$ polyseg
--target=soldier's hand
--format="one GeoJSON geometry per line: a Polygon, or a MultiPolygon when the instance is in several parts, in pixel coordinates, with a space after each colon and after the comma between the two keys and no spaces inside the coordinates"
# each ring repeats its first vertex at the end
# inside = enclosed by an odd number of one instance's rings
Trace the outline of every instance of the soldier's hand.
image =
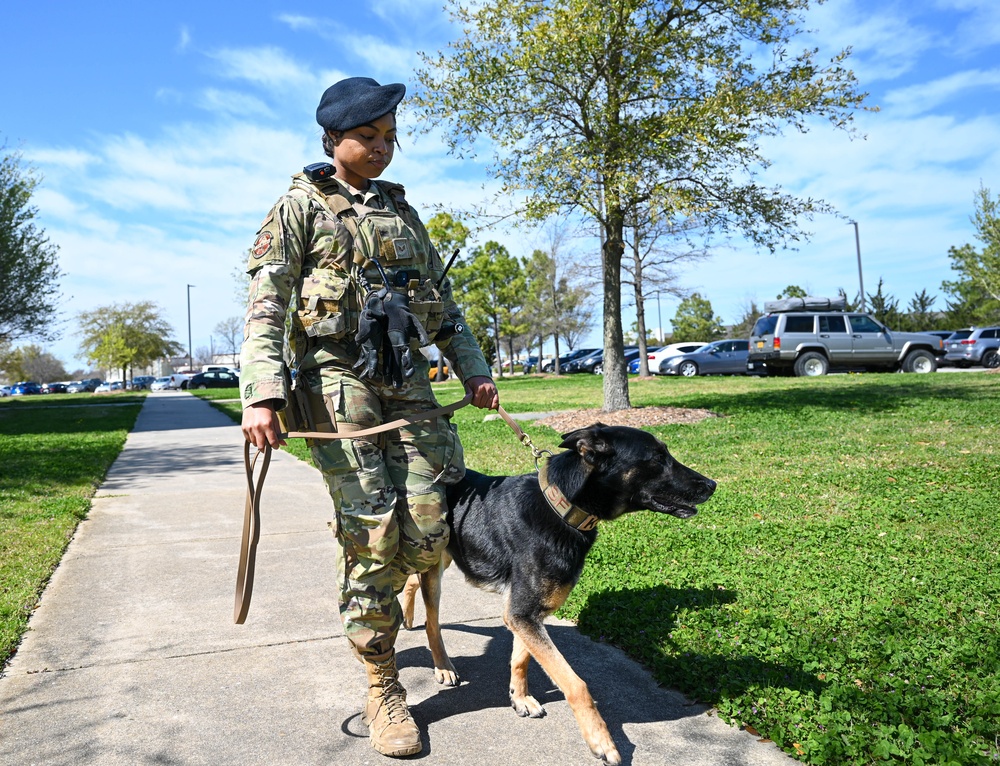
{"type": "Polygon", "coordinates": [[[280,425],[276,414],[273,400],[267,400],[249,405],[243,411],[241,428],[246,440],[258,449],[263,450],[268,443],[273,449],[278,449],[287,443],[281,437],[280,425]]]}
{"type": "Polygon", "coordinates": [[[389,291],[383,288],[367,295],[364,302],[364,306],[360,314],[359,325],[355,340],[360,346],[359,357],[352,369],[359,370],[358,375],[360,379],[369,378],[374,379],[378,374],[378,366],[379,350],[383,347],[387,321],[382,302],[389,291]]]}
{"type": "Polygon", "coordinates": [[[487,409],[498,409],[500,404],[498,391],[494,382],[491,378],[484,376],[477,376],[468,379],[465,383],[466,390],[473,395],[472,404],[478,408],[487,409]]]}

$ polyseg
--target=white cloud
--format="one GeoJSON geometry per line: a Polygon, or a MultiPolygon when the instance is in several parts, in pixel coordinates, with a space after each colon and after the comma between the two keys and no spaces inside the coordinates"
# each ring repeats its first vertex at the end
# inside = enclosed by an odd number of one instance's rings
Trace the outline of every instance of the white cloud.
{"type": "Polygon", "coordinates": [[[190,32],[187,26],[181,26],[179,32],[178,41],[175,50],[180,53],[186,52],[190,47],[192,40],[190,32]]]}
{"type": "Polygon", "coordinates": [[[197,100],[197,105],[201,108],[216,114],[226,114],[239,117],[259,117],[272,118],[275,114],[264,101],[252,95],[234,91],[227,91],[211,88],[203,90],[197,100]]]}
{"type": "Polygon", "coordinates": [[[219,75],[226,78],[241,80],[276,91],[290,87],[297,88],[311,88],[315,86],[315,77],[308,66],[294,59],[284,51],[278,48],[265,46],[253,48],[225,48],[209,53],[208,56],[220,64],[219,75]]]}
{"type": "Polygon", "coordinates": [[[972,93],[981,101],[997,101],[995,91],[1000,88],[1000,68],[990,70],[972,70],[959,72],[927,82],[907,86],[890,91],[885,98],[886,109],[892,109],[896,116],[913,115],[931,111],[946,104],[953,99],[972,93]]]}

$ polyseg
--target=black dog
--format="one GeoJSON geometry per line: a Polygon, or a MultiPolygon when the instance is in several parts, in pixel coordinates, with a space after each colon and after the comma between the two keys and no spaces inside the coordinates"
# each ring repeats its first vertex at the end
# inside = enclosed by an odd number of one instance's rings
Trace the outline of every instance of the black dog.
{"type": "MultiPolygon", "coordinates": [[[[451,532],[448,552],[472,584],[504,595],[504,622],[514,635],[509,699],[520,716],[542,717],[545,709],[527,692],[528,659],[533,656],[565,695],[591,752],[609,764],[620,764],[620,756],[586,686],[551,641],[542,621],[563,604],[580,576],[586,555],[597,538],[596,523],[613,520],[626,513],[644,509],[688,519],[714,492],[716,483],[675,460],[661,442],[643,430],[597,424],[564,435],[561,447],[567,449],[548,460],[538,475],[489,477],[470,470],[462,481],[447,489],[451,532]]],[[[443,646],[438,622],[442,575],[447,559],[440,566],[409,581],[402,596],[406,626],[412,627],[414,591],[420,586],[427,611],[426,629],[438,683],[457,685],[459,678],[443,646]]]]}

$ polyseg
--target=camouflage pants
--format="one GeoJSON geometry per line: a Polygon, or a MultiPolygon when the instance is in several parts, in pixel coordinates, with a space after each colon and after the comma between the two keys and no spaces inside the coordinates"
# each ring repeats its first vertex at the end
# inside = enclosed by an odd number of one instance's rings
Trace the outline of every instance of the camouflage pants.
{"type": "MultiPolygon", "coordinates": [[[[439,417],[385,433],[386,440],[311,440],[312,459],[323,474],[335,506],[338,580],[340,587],[340,610],[346,636],[362,654],[382,654],[393,646],[403,616],[396,596],[411,573],[425,571],[437,563],[449,538],[445,485],[460,481],[465,471],[462,447],[449,419],[439,417]]],[[[366,428],[439,406],[431,392],[426,359],[415,353],[415,375],[399,389],[363,381],[344,369],[325,367],[301,373],[311,394],[313,416],[321,424],[325,408],[327,420],[366,428]]]]}

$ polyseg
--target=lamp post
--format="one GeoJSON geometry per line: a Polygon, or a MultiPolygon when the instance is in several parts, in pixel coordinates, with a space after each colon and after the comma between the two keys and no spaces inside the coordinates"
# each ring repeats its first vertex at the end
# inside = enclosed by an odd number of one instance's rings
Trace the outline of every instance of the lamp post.
{"type": "Polygon", "coordinates": [[[663,331],[661,310],[660,309],[660,297],[662,290],[658,290],[645,297],[656,297],[657,304],[658,326],[658,339],[661,344],[663,344],[665,340],[665,335],[663,331]]]}
{"type": "Polygon", "coordinates": [[[188,368],[189,372],[193,369],[192,362],[191,319],[190,289],[195,286],[187,283],[187,308],[188,330],[188,368]]]}
{"type": "Polygon", "coordinates": [[[849,222],[853,225],[855,233],[857,259],[859,276],[860,296],[860,308],[863,313],[866,310],[865,295],[863,284],[862,266],[860,246],[858,222],[852,220],[849,222]]]}

